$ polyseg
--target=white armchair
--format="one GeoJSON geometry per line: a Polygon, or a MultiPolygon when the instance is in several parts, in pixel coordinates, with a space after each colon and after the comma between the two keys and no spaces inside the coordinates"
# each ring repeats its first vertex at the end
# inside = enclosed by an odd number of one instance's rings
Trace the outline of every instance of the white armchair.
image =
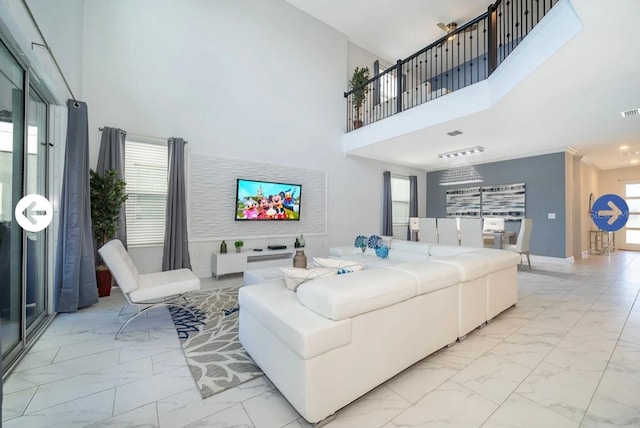
{"type": "Polygon", "coordinates": [[[159,306],[173,306],[181,308],[192,314],[197,319],[196,314],[186,306],[171,300],[182,296],[186,304],[185,294],[200,289],[200,280],[190,269],[182,269],[146,274],[139,274],[136,267],[120,240],[113,239],[99,249],[99,253],[110,270],[114,278],[127,300],[119,314],[119,316],[128,305],[136,305],[138,309],[137,313],[130,317],[120,328],[115,336],[116,339],[128,324],[147,310],[159,306]]]}

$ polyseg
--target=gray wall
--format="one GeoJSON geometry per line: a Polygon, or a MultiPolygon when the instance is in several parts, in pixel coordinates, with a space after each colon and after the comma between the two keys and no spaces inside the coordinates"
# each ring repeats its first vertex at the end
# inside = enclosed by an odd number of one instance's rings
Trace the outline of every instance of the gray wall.
{"type": "MultiPolygon", "coordinates": [[[[533,218],[533,230],[530,247],[531,254],[543,256],[565,258],[565,230],[566,219],[565,200],[565,153],[561,152],[533,157],[476,165],[474,165],[485,181],[480,185],[493,185],[517,183],[524,182],[526,191],[526,218],[533,218]],[[556,213],[556,220],[548,220],[548,213],[556,213]]],[[[427,172],[427,217],[446,217],[446,190],[459,187],[469,187],[474,185],[448,186],[440,186],[439,182],[444,171],[427,172]]],[[[518,231],[520,226],[520,221],[507,221],[506,226],[507,230],[518,231]]]]}

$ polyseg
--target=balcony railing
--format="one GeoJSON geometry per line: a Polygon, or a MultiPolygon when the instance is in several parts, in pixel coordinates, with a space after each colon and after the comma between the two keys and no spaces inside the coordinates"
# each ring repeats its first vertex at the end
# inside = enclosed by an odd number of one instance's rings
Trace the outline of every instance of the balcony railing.
{"type": "Polygon", "coordinates": [[[499,0],[494,4],[490,5],[487,12],[462,26],[414,54],[368,80],[365,84],[343,94],[347,100],[347,132],[352,130],[445,95],[488,78],[493,72],[559,0],[499,0]],[[353,100],[359,91],[365,91],[364,102],[359,106],[354,105],[353,100]]]}

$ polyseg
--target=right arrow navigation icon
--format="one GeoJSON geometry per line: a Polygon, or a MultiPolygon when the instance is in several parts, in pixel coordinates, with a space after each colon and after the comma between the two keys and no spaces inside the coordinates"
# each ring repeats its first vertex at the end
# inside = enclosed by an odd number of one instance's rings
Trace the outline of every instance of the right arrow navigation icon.
{"type": "Polygon", "coordinates": [[[602,231],[612,232],[616,231],[624,227],[629,217],[629,209],[625,200],[620,196],[613,194],[607,194],[598,198],[593,205],[591,211],[591,216],[596,226],[600,228],[602,231]]]}

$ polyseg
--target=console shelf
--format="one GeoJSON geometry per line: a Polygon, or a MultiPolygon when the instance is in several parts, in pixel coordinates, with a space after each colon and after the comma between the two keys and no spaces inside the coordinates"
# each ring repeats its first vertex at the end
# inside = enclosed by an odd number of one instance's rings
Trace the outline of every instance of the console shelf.
{"type": "Polygon", "coordinates": [[[247,270],[273,266],[284,266],[291,265],[291,261],[296,249],[288,249],[283,249],[273,250],[265,249],[261,251],[254,251],[251,249],[246,249],[239,253],[235,252],[224,253],[222,254],[218,252],[212,254],[211,269],[212,267],[212,275],[217,279],[219,276],[231,273],[240,273],[247,270]]]}

